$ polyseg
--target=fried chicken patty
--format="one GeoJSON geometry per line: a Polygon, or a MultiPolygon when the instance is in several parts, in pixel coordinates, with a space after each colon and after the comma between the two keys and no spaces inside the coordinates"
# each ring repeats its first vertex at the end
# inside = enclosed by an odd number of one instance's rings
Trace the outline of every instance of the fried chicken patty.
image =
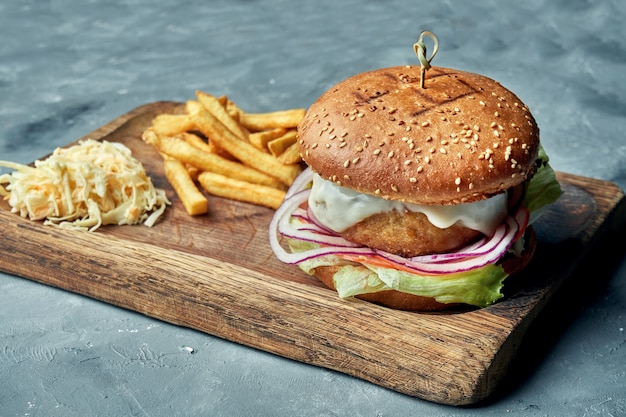
{"type": "Polygon", "coordinates": [[[439,228],[431,223],[425,214],[418,212],[406,211],[402,212],[392,211],[384,213],[378,213],[367,218],[340,233],[342,237],[350,241],[405,257],[410,257],[427,254],[449,252],[458,249],[479,238],[483,233],[468,228],[458,223],[444,229],[439,228]]]}

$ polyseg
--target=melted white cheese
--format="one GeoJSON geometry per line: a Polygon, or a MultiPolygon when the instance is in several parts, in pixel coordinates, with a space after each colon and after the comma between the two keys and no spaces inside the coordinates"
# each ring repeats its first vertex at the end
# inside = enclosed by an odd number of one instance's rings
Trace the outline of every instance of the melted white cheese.
{"type": "Polygon", "coordinates": [[[507,193],[502,193],[488,199],[475,202],[453,205],[422,205],[384,199],[345,188],[323,179],[319,175],[315,175],[309,200],[309,205],[313,213],[322,224],[336,232],[341,232],[375,214],[387,212],[394,210],[401,212],[408,211],[423,213],[434,226],[444,229],[451,226],[458,222],[468,228],[479,231],[487,235],[492,235],[507,213],[507,193]]]}

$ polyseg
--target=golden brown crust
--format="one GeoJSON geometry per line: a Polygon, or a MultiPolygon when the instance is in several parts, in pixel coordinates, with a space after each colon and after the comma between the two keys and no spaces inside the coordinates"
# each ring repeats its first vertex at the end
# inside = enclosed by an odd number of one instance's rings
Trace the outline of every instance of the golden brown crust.
{"type": "MultiPolygon", "coordinates": [[[[432,298],[418,296],[394,290],[389,290],[380,292],[367,294],[357,295],[357,298],[394,309],[410,311],[439,311],[451,309],[459,306],[459,304],[448,304],[440,303],[432,298]]],[[[535,233],[532,227],[529,227],[525,234],[525,246],[522,256],[508,255],[503,259],[501,263],[506,272],[511,275],[517,274],[527,267],[534,254],[537,242],[535,233]]],[[[325,285],[330,289],[335,290],[333,277],[340,267],[338,266],[326,266],[315,268],[314,275],[325,285]]]]}
{"type": "Polygon", "coordinates": [[[370,248],[374,248],[406,257],[410,257],[427,254],[449,252],[465,246],[472,240],[482,236],[481,232],[467,228],[458,223],[444,229],[434,226],[423,213],[408,211],[404,212],[393,211],[375,214],[338,234],[349,241],[359,243],[370,248]]]}
{"type": "Polygon", "coordinates": [[[402,66],[382,69],[359,74],[341,82],[322,95],[309,109],[299,128],[300,149],[304,161],[322,177],[357,191],[391,199],[423,204],[454,204],[479,200],[522,182],[533,173],[539,145],[539,130],[531,113],[518,97],[495,81],[484,76],[445,68],[433,67],[427,72],[424,90],[419,87],[419,66],[402,66]]]}

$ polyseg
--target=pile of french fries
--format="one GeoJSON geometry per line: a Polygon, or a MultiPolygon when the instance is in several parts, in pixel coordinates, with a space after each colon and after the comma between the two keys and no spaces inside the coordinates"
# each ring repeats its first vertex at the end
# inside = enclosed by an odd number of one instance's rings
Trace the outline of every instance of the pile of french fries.
{"type": "Polygon", "coordinates": [[[287,188],[301,172],[301,159],[296,140],[296,127],[304,116],[306,109],[292,109],[263,113],[247,113],[225,96],[217,97],[202,91],[197,91],[195,100],[186,101],[183,114],[161,114],[156,116],[149,127],[143,132],[142,139],[156,148],[163,158],[165,174],[189,215],[207,214],[209,208],[205,192],[217,196],[247,202],[276,209],[282,203],[287,188]]]}

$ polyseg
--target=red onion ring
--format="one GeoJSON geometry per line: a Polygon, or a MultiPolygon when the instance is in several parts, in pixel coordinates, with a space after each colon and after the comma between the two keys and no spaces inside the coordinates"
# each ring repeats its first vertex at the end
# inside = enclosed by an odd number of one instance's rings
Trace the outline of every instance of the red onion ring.
{"type": "Polygon", "coordinates": [[[332,255],[352,260],[354,256],[377,256],[402,269],[430,275],[447,274],[468,271],[494,263],[501,258],[524,232],[528,224],[530,216],[526,208],[520,207],[499,226],[491,237],[486,237],[460,250],[451,253],[427,255],[407,258],[362,246],[346,240],[321,224],[309,210],[302,207],[308,200],[313,173],[308,167],[294,182],[288,191],[283,203],[275,213],[270,224],[270,246],[280,261],[290,264],[298,264],[311,259],[332,255]],[[291,253],[284,249],[280,242],[279,234],[287,238],[296,239],[320,245],[321,247],[297,253],[291,253]],[[299,219],[300,223],[291,222],[292,217],[299,219]]]}

